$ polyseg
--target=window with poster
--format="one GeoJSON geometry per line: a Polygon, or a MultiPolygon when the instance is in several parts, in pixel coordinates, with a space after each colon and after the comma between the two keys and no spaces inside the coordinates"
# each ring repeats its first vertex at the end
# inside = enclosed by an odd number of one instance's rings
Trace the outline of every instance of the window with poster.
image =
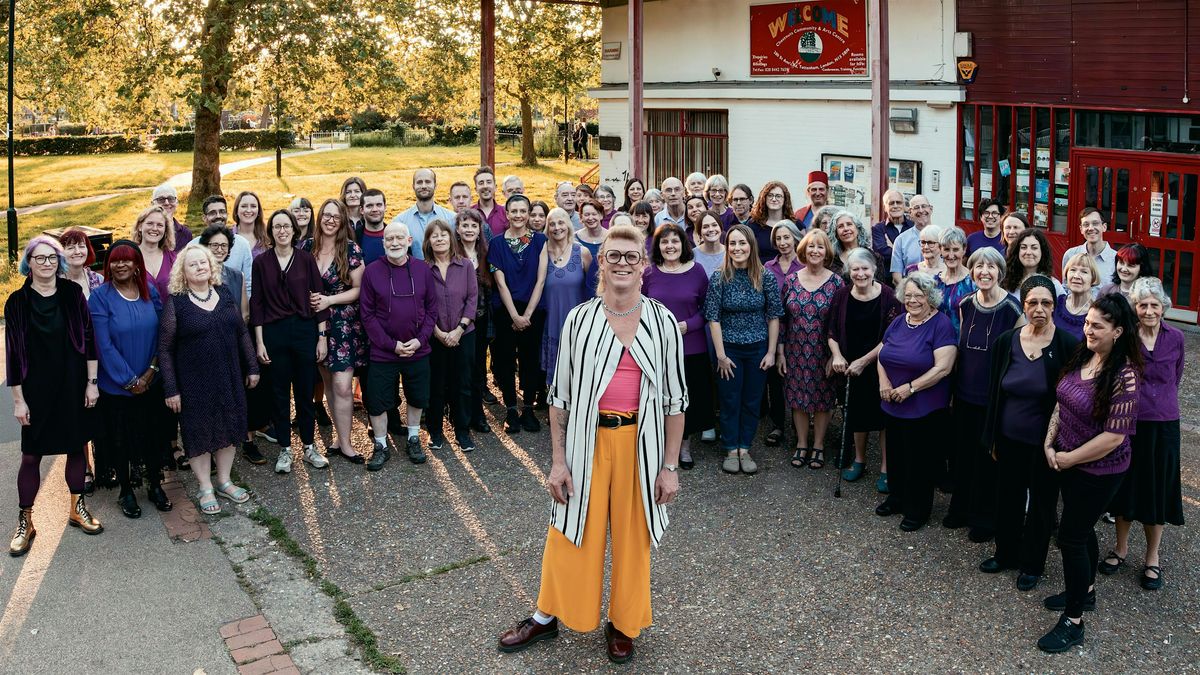
{"type": "MultiPolygon", "coordinates": [[[[872,194],[875,189],[871,173],[871,158],[864,156],[822,154],[822,168],[829,177],[828,193],[830,205],[840,206],[853,213],[865,222],[870,222],[873,202],[881,196],[872,194]]],[[[920,192],[922,176],[922,163],[914,160],[890,159],[888,185],[901,191],[909,199],[920,192]]]]}

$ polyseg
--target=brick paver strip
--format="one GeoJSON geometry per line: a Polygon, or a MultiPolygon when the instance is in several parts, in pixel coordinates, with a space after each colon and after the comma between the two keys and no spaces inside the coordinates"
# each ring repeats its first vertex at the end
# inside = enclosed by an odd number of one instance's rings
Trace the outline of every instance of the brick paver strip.
{"type": "Polygon", "coordinates": [[[259,614],[251,617],[236,620],[226,624],[220,628],[220,634],[223,639],[228,639],[234,636],[259,630],[269,626],[265,616],[259,614]]]}
{"type": "Polygon", "coordinates": [[[232,650],[231,655],[235,662],[240,665],[260,659],[264,657],[276,654],[281,654],[283,650],[282,644],[276,639],[250,647],[232,650]]]}
{"type": "Polygon", "coordinates": [[[256,661],[238,667],[238,671],[240,675],[265,675],[269,673],[298,673],[294,663],[289,655],[282,654],[266,657],[256,661]]]}
{"type": "Polygon", "coordinates": [[[188,543],[211,538],[211,531],[194,504],[192,500],[186,493],[183,485],[174,474],[170,472],[169,478],[162,483],[162,488],[174,505],[171,512],[159,513],[171,539],[180,542],[188,543]]]}
{"type": "Polygon", "coordinates": [[[256,645],[276,639],[276,637],[272,629],[268,627],[258,630],[233,636],[225,640],[228,649],[233,650],[256,645]]]}

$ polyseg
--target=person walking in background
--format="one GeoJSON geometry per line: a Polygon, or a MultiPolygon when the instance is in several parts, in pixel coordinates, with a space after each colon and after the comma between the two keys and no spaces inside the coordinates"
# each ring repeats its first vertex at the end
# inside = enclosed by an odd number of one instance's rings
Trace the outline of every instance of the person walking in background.
{"type": "Polygon", "coordinates": [[[951,391],[948,377],[955,361],[957,341],[948,317],[937,310],[942,300],[934,278],[924,272],[913,272],[903,279],[897,289],[906,313],[894,319],[885,333],[878,361],[882,407],[887,417],[889,475],[889,496],[876,510],[877,515],[903,514],[900,530],[912,532],[924,526],[931,514],[938,461],[943,458],[944,430],[949,427],[948,412],[951,391]]]}
{"type": "Polygon", "coordinates": [[[783,285],[782,299],[784,311],[783,329],[777,359],[781,365],[778,371],[785,376],[787,405],[791,409],[796,435],[796,442],[791,464],[797,468],[822,469],[825,463],[824,443],[831,412],[837,406],[838,396],[829,377],[828,317],[833,297],[845,283],[840,276],[828,269],[833,257],[832,247],[825,230],[811,229],[796,246],[804,266],[787,277],[783,285]],[[812,446],[807,441],[810,418],[813,426],[812,446]]]}
{"type": "Polygon", "coordinates": [[[512,653],[559,634],[559,622],[582,633],[599,626],[608,532],[611,528],[612,558],[610,599],[605,632],[608,658],[614,663],[626,663],[634,654],[634,641],[652,621],[650,585],[650,544],[658,545],[668,524],[666,507],[678,493],[677,463],[688,401],[683,340],[671,311],[640,293],[646,262],[643,240],[632,226],[613,226],[601,250],[601,277],[598,296],[573,309],[567,318],[550,398],[552,465],[547,483],[554,501],[542,563],[541,585],[534,614],[500,635],[498,649],[512,653]]]}
{"type": "Polygon", "coordinates": [[[1142,523],[1146,544],[1143,569],[1139,583],[1145,590],[1159,590],[1164,583],[1159,553],[1165,524],[1184,526],[1183,500],[1181,484],[1179,391],[1185,368],[1185,340],[1183,332],[1162,320],[1172,305],[1159,279],[1146,276],[1134,282],[1129,297],[1138,319],[1138,345],[1144,367],[1139,385],[1138,420],[1132,443],[1130,466],[1110,509],[1116,516],[1116,544],[1099,564],[1099,571],[1107,575],[1115,574],[1122,566],[1129,553],[1129,533],[1134,521],[1142,523]]]}
{"type": "Polygon", "coordinates": [[[876,484],[881,492],[887,492],[887,445],[880,399],[879,377],[876,363],[885,331],[903,310],[892,289],[878,280],[879,255],[869,249],[860,247],[850,250],[845,263],[850,283],[839,288],[833,295],[827,319],[831,372],[849,378],[846,409],[848,431],[853,434],[854,462],[843,471],[843,479],[853,482],[866,473],[867,438],[870,431],[878,431],[881,456],[880,476],[876,484]]]}
{"type": "Polygon", "coordinates": [[[311,253],[294,247],[300,229],[290,211],[280,209],[272,214],[268,222],[268,235],[271,251],[255,259],[252,271],[256,291],[250,299],[250,323],[254,330],[257,356],[260,364],[271,366],[273,436],[281,446],[275,467],[276,473],[289,473],[292,467],[291,432],[291,400],[295,403],[298,434],[303,446],[302,459],[315,468],[326,468],[329,461],[314,448],[315,424],[313,398],[316,369],[312,366],[325,360],[328,350],[329,307],[314,309],[312,295],[324,292],[322,275],[311,253]]]}
{"type": "Polygon", "coordinates": [[[255,351],[236,296],[221,280],[216,259],[207,247],[187,247],[180,254],[172,271],[168,290],[172,292],[164,305],[158,339],[158,351],[166,406],[178,415],[185,449],[200,489],[196,497],[202,513],[210,515],[220,512],[218,494],[235,503],[248,502],[249,494],[231,481],[231,469],[236,453],[236,447],[246,428],[245,388],[255,388],[259,379],[255,351]],[[209,472],[214,465],[216,472],[216,489],[209,472]]]}
{"type": "Polygon", "coordinates": [[[431,384],[430,360],[431,340],[437,321],[437,292],[433,274],[426,262],[412,258],[407,252],[411,239],[403,222],[387,225],[384,235],[385,257],[368,265],[365,272],[360,297],[360,314],[370,345],[370,364],[364,398],[373,437],[373,453],[366,467],[371,471],[381,470],[390,457],[387,441],[388,411],[398,407],[398,387],[402,381],[406,406],[406,453],[411,463],[420,464],[427,460],[419,438],[422,411],[428,407],[431,384]]]}
{"type": "Polygon", "coordinates": [[[767,370],[775,366],[780,317],[784,314],[778,283],[773,273],[762,266],[753,232],[747,226],[735,225],[726,234],[726,255],[722,267],[710,277],[705,303],[705,317],[711,332],[716,358],[720,404],[721,441],[727,454],[721,470],[732,474],[741,472],[749,475],[757,472],[757,464],[749,454],[757,430],[767,370]]]}
{"type": "Polygon", "coordinates": [[[1056,389],[1057,402],[1043,447],[1046,461],[1059,475],[1063,507],[1057,538],[1062,555],[1065,591],[1043,600],[1047,609],[1062,612],[1054,627],[1037,642],[1039,650],[1058,654],[1084,641],[1083,610],[1096,607],[1095,579],[1099,558],[1095,524],[1108,507],[1130,465],[1131,449],[1130,438],[1136,431],[1139,409],[1141,359],[1134,311],[1123,297],[1100,296],[1090,309],[1085,324],[1085,342],[1067,362],[1056,389]]]}
{"type": "Polygon", "coordinates": [[[6,356],[6,384],[11,388],[14,416],[20,427],[20,466],[17,473],[18,511],[15,530],[8,549],[11,556],[24,556],[30,549],[37,533],[33,520],[33,508],[41,483],[41,462],[44,456],[66,454],[65,479],[71,494],[68,523],[90,535],[102,532],[102,524],[89,513],[83,496],[90,425],[86,413],[98,403],[98,365],[88,304],[79,285],[63,277],[67,269],[66,254],[61,245],[51,237],[43,235],[30,240],[19,259],[18,270],[26,278],[21,287],[10,294],[4,305],[6,356]]]}
{"type": "Polygon", "coordinates": [[[448,405],[456,443],[463,452],[473,451],[475,445],[470,433],[471,370],[475,355],[475,321],[478,303],[478,286],[476,270],[465,254],[452,228],[444,221],[436,220],[428,223],[424,259],[431,269],[436,301],[436,320],[430,345],[430,371],[438,373],[438,380],[431,383],[426,426],[430,436],[430,448],[440,450],[446,442],[443,426],[445,410],[448,405]]]}

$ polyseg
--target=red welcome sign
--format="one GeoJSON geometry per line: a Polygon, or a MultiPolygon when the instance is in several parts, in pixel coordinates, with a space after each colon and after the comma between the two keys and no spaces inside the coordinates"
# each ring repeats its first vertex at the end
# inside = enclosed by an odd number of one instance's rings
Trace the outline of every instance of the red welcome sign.
{"type": "Polygon", "coordinates": [[[819,2],[790,2],[750,6],[750,26],[751,76],[866,76],[868,31],[866,0],[823,0],[819,2]]]}

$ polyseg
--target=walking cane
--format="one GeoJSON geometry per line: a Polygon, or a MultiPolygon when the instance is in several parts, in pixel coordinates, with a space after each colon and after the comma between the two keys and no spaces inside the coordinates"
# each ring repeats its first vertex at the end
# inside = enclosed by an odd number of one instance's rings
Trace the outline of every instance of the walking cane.
{"type": "Polygon", "coordinates": [[[841,498],[842,495],[841,488],[845,452],[846,448],[846,442],[848,410],[850,387],[850,377],[847,373],[846,380],[846,388],[844,400],[842,425],[841,444],[839,450],[839,458],[836,466],[837,480],[836,487],[834,493],[834,498],[841,498]]]}

